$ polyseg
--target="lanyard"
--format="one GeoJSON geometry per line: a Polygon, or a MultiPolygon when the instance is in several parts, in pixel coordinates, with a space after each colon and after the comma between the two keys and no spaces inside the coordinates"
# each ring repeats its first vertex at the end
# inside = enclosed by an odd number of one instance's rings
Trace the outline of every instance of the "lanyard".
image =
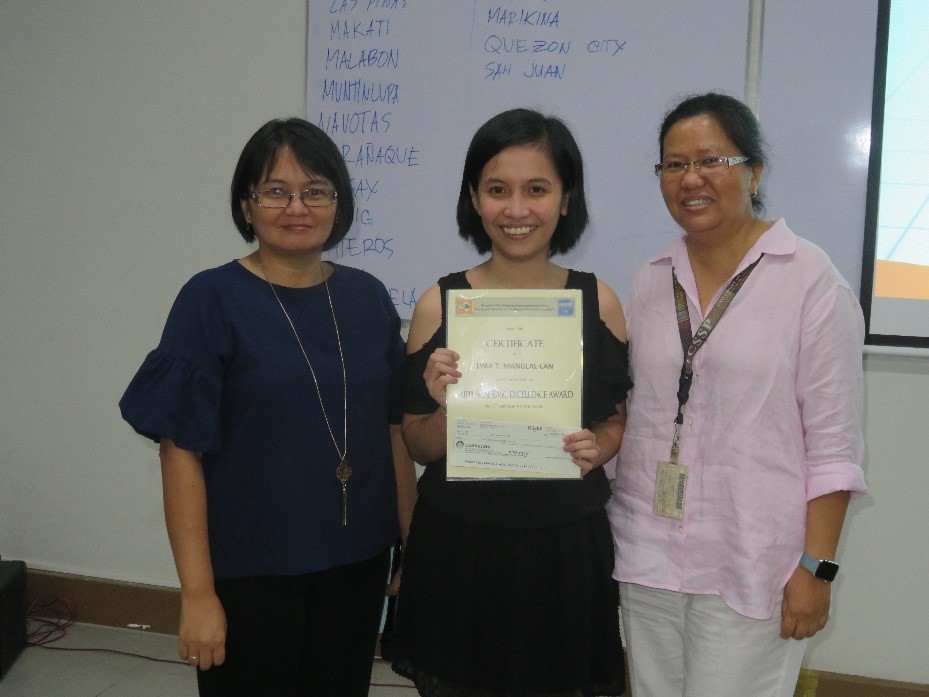
{"type": "Polygon", "coordinates": [[[672,267],[672,274],[677,321],[684,354],[684,358],[681,370],[677,395],[678,407],[675,419],[675,432],[671,450],[670,461],[677,464],[681,431],[683,420],[683,409],[688,400],[693,374],[692,368],[694,356],[706,341],[737,293],[761,259],[760,258],[734,277],[713,307],[695,334],[691,334],[691,325],[686,296],[672,267]]]}

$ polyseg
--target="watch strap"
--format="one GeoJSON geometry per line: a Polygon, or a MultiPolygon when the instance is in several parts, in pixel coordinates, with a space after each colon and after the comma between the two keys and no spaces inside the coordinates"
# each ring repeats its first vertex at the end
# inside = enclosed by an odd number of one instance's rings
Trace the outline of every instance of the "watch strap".
{"type": "Polygon", "coordinates": [[[799,562],[799,566],[807,570],[817,578],[826,582],[832,582],[836,576],[839,566],[835,561],[823,559],[817,559],[804,552],[801,557],[799,562]]]}

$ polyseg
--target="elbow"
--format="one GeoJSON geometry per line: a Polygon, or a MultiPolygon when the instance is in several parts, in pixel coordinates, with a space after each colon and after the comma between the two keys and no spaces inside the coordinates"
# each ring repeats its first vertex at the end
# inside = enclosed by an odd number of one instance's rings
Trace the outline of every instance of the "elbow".
{"type": "Polygon", "coordinates": [[[416,425],[405,422],[401,428],[401,434],[402,440],[412,460],[416,463],[423,464],[427,461],[423,452],[419,445],[419,440],[416,436],[416,425]]]}
{"type": "Polygon", "coordinates": [[[442,458],[445,453],[445,445],[444,434],[439,434],[434,431],[427,422],[428,416],[420,418],[405,418],[401,428],[401,436],[409,454],[414,462],[424,466],[442,458]]]}

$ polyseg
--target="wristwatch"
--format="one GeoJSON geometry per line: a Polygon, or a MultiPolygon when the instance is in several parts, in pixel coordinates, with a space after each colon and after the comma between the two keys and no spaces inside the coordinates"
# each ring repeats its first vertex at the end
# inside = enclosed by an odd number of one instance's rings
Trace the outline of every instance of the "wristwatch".
{"type": "Polygon", "coordinates": [[[839,569],[839,565],[834,561],[823,559],[817,559],[804,552],[799,562],[799,566],[811,572],[816,578],[828,583],[832,582],[835,578],[839,569]]]}

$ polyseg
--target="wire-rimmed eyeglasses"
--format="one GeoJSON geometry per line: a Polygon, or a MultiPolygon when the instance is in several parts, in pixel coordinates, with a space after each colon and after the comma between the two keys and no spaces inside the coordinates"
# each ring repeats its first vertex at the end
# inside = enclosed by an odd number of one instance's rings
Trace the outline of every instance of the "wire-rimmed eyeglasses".
{"type": "Polygon", "coordinates": [[[334,189],[318,187],[312,187],[299,192],[292,192],[287,189],[279,187],[270,188],[250,193],[247,197],[255,202],[258,206],[266,208],[286,208],[297,196],[304,206],[311,207],[323,207],[331,205],[337,201],[337,193],[334,189]]]}
{"type": "Polygon", "coordinates": [[[655,164],[654,169],[656,176],[674,177],[683,176],[691,166],[695,172],[710,173],[723,170],[740,163],[748,161],[752,158],[745,156],[733,156],[731,157],[711,157],[701,158],[688,163],[677,161],[671,161],[655,164]]]}

